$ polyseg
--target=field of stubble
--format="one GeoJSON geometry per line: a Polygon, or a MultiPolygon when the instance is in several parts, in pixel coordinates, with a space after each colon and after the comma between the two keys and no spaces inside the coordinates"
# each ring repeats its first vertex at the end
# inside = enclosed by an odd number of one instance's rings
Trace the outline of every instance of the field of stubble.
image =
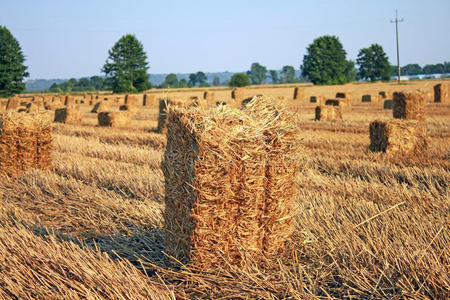
{"type": "Polygon", "coordinates": [[[288,108],[297,113],[303,148],[299,162],[297,231],[287,244],[285,250],[276,261],[268,261],[264,267],[249,263],[246,268],[219,273],[198,275],[188,270],[169,270],[162,245],[162,211],[164,207],[164,179],[160,166],[166,137],[148,130],[156,127],[157,109],[143,109],[129,129],[97,128],[95,115],[87,113],[82,125],[54,125],[54,168],[52,172],[33,171],[12,179],[0,178],[0,298],[56,298],[118,299],[229,298],[362,299],[395,298],[444,299],[450,296],[450,234],[449,230],[450,212],[449,190],[450,174],[450,105],[428,104],[427,124],[432,143],[426,156],[394,159],[368,151],[370,120],[392,118],[392,111],[373,105],[355,105],[353,111],[344,115],[344,121],[315,122],[312,105],[294,105],[291,101],[288,108]]]}

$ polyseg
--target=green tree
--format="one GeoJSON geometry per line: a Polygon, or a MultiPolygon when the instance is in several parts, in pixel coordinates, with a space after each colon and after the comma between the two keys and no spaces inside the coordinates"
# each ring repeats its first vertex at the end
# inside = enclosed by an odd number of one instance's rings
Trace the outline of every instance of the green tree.
{"type": "Polygon", "coordinates": [[[30,76],[24,63],[25,59],[20,46],[18,42],[6,27],[0,26],[0,97],[9,97],[15,94],[22,93],[25,89],[25,85],[23,82],[23,78],[30,76]]]}
{"type": "Polygon", "coordinates": [[[214,76],[212,84],[214,86],[220,86],[220,80],[218,76],[214,76]]]}
{"type": "Polygon", "coordinates": [[[252,83],[252,84],[259,85],[264,83],[267,76],[266,74],[267,72],[267,68],[263,66],[256,62],[251,65],[251,69],[247,73],[252,83]]]}
{"type": "Polygon", "coordinates": [[[358,76],[363,79],[367,79],[371,81],[381,80],[386,81],[390,80],[391,71],[391,67],[386,54],[381,46],[377,44],[373,44],[368,48],[364,48],[360,50],[357,59],[357,63],[359,67],[358,76]]]}
{"type": "Polygon", "coordinates": [[[303,59],[302,72],[302,76],[306,77],[315,84],[343,84],[347,82],[346,70],[348,70],[348,63],[346,59],[346,53],[341,43],[337,37],[328,35],[317,38],[308,46],[307,51],[303,59]]]}
{"type": "Polygon", "coordinates": [[[278,71],[274,70],[269,70],[270,76],[271,79],[273,84],[275,84],[279,83],[279,80],[278,71]]]}
{"type": "Polygon", "coordinates": [[[355,67],[355,63],[353,61],[349,60],[347,63],[345,73],[347,80],[347,82],[351,82],[355,80],[357,76],[357,71],[355,67]]]}
{"type": "Polygon", "coordinates": [[[204,86],[207,80],[207,77],[204,72],[200,71],[199,71],[195,74],[196,80],[196,84],[197,82],[200,86],[204,86]]]}
{"type": "Polygon", "coordinates": [[[402,67],[401,68],[401,74],[404,75],[417,75],[422,73],[422,69],[420,65],[418,64],[408,64],[402,67]]]}
{"type": "Polygon", "coordinates": [[[450,62],[444,62],[444,72],[446,73],[450,73],[450,62]]]}
{"type": "Polygon", "coordinates": [[[241,87],[250,85],[250,83],[249,79],[247,75],[243,73],[235,73],[231,78],[229,84],[230,87],[241,87]]]}
{"type": "Polygon", "coordinates": [[[281,71],[281,82],[284,83],[293,83],[295,78],[295,70],[293,66],[286,65],[285,67],[284,65],[281,71]]]}
{"type": "Polygon", "coordinates": [[[190,75],[189,73],[189,80],[188,82],[189,86],[195,86],[197,82],[197,77],[195,73],[191,73],[190,75]]]}
{"type": "Polygon", "coordinates": [[[123,36],[122,36],[108,52],[109,56],[102,69],[105,74],[107,80],[114,92],[133,92],[146,90],[150,87],[149,76],[147,73],[148,67],[146,52],[145,54],[142,43],[138,41],[134,35],[128,34],[123,36]]]}
{"type": "Polygon", "coordinates": [[[163,81],[163,86],[166,87],[171,87],[175,88],[179,86],[179,82],[176,74],[172,73],[171,73],[167,75],[164,82],[163,81]]]}
{"type": "Polygon", "coordinates": [[[181,88],[185,88],[189,87],[188,82],[185,78],[183,78],[179,80],[178,86],[181,88]]]}

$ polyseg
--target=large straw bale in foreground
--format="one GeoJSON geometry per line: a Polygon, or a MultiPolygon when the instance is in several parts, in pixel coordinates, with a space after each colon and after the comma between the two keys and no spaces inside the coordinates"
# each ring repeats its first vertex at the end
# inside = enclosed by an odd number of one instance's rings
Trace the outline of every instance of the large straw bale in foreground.
{"type": "Polygon", "coordinates": [[[14,112],[10,112],[0,118],[0,173],[4,173],[11,176],[34,168],[45,169],[50,169],[52,165],[51,153],[52,143],[52,139],[50,119],[47,114],[23,114],[14,112]]]}
{"type": "Polygon", "coordinates": [[[256,98],[241,111],[224,106],[206,111],[196,108],[169,108],[169,118],[166,147],[162,167],[165,178],[165,228],[167,233],[165,244],[167,253],[184,263],[189,262],[200,270],[206,270],[215,266],[240,265],[244,263],[247,256],[257,257],[274,255],[294,230],[294,202],[296,195],[295,175],[297,168],[296,156],[297,150],[296,135],[297,131],[293,117],[280,106],[276,106],[268,98],[256,98]]]}
{"type": "Polygon", "coordinates": [[[448,102],[450,101],[449,92],[449,88],[450,84],[442,83],[441,83],[434,86],[434,102],[443,103],[448,102]]]}
{"type": "Polygon", "coordinates": [[[425,123],[415,120],[398,120],[394,119],[387,122],[383,121],[375,121],[370,124],[370,144],[369,149],[374,152],[385,152],[389,154],[400,155],[406,155],[423,153],[426,149],[428,145],[427,129],[425,123]]]}
{"type": "Polygon", "coordinates": [[[77,124],[81,123],[83,115],[76,106],[68,106],[70,107],[59,108],[55,110],[54,122],[64,123],[69,124],[77,124]]]}
{"type": "Polygon", "coordinates": [[[128,111],[120,111],[118,112],[101,112],[97,115],[98,119],[99,126],[120,127],[126,127],[130,125],[131,119],[131,113],[128,111]]]}
{"type": "Polygon", "coordinates": [[[393,102],[393,117],[397,119],[416,120],[422,121],[425,117],[425,107],[426,103],[422,93],[395,92],[393,102]]]}
{"type": "MultiPolygon", "coordinates": [[[[167,113],[168,111],[168,107],[172,106],[173,107],[181,107],[185,104],[183,102],[179,100],[175,100],[168,98],[161,98],[159,102],[159,112],[158,119],[157,132],[162,133],[166,133],[167,131],[167,127],[168,117],[167,113]]],[[[195,106],[194,102],[193,104],[192,102],[193,106],[195,106]]]]}
{"type": "Polygon", "coordinates": [[[315,112],[315,119],[318,120],[323,121],[342,120],[342,111],[341,107],[332,105],[321,105],[316,107],[315,112]]]}

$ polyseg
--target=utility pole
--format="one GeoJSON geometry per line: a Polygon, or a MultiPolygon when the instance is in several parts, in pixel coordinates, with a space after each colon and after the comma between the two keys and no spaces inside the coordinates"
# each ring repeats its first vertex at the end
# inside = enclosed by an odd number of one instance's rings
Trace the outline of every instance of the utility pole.
{"type": "Polygon", "coordinates": [[[391,23],[395,23],[396,29],[396,39],[397,53],[397,57],[398,75],[398,84],[400,84],[401,69],[400,65],[399,48],[398,28],[398,24],[399,22],[403,22],[403,17],[402,19],[398,19],[397,10],[395,11],[396,17],[395,15],[395,20],[391,20],[391,23]]]}

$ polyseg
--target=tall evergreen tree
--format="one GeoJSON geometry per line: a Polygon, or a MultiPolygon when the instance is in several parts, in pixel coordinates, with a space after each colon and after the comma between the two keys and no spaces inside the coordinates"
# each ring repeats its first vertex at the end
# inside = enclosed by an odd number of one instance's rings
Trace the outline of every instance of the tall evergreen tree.
{"type": "Polygon", "coordinates": [[[102,69],[106,76],[107,80],[114,92],[131,92],[142,91],[150,88],[149,75],[147,74],[148,66],[146,53],[144,51],[142,43],[138,41],[134,35],[128,34],[123,36],[122,36],[109,52],[109,56],[102,69]]]}
{"type": "Polygon", "coordinates": [[[22,93],[25,89],[25,85],[23,82],[24,77],[28,77],[27,67],[24,64],[25,59],[20,46],[18,42],[6,27],[0,26],[0,97],[9,97],[15,94],[22,93]]]}

